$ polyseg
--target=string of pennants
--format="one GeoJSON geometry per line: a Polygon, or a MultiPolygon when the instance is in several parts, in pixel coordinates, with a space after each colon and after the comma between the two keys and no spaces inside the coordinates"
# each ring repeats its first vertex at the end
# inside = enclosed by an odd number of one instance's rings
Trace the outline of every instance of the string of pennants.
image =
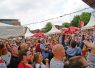
{"type": "Polygon", "coordinates": [[[85,10],[90,9],[90,7],[88,7],[77,11],[66,14],[64,14],[60,16],[53,18],[48,19],[37,22],[26,24],[24,25],[27,26],[28,25],[40,23],[49,21],[50,20],[58,19],[68,15],[71,15],[76,13],[81,12],[85,10]]]}

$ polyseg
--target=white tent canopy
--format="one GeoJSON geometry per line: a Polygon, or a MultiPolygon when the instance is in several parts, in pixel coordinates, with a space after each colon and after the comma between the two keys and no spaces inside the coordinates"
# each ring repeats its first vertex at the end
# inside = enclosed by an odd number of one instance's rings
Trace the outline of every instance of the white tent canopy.
{"type": "Polygon", "coordinates": [[[29,28],[26,29],[25,38],[33,36],[34,35],[30,32],[29,28]]]}
{"type": "Polygon", "coordinates": [[[89,22],[86,26],[82,27],[82,30],[89,29],[93,27],[94,25],[95,27],[95,18],[94,14],[92,14],[89,22]]]}
{"type": "Polygon", "coordinates": [[[24,36],[25,32],[25,28],[21,26],[15,26],[2,23],[0,23],[0,38],[2,39],[6,39],[12,37],[24,36]]]}
{"type": "Polygon", "coordinates": [[[52,25],[52,29],[48,32],[46,33],[47,35],[51,34],[60,33],[61,31],[57,29],[54,25],[52,25]]]}

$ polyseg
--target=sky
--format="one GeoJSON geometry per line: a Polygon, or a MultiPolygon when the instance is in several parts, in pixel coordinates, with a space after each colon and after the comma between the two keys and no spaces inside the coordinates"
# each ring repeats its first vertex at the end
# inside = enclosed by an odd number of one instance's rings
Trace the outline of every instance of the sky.
{"type": "MultiPolygon", "coordinates": [[[[66,14],[73,12],[89,7],[89,6],[85,4],[82,0],[0,0],[0,18],[3,19],[19,19],[19,20],[23,26],[27,26],[32,30],[36,29],[40,29],[44,27],[48,21],[46,22],[42,22],[40,23],[38,22],[46,20],[52,18],[53,18],[66,14]]],[[[65,16],[61,18],[50,20],[49,21],[53,23],[52,24],[56,25],[60,25],[64,22],[70,22],[75,14],[70,15],[66,16],[65,16]]],[[[90,9],[88,10],[84,10],[87,11],[91,12],[94,9],[90,9]]],[[[81,14],[82,12],[78,13],[76,14],[81,14]]]]}

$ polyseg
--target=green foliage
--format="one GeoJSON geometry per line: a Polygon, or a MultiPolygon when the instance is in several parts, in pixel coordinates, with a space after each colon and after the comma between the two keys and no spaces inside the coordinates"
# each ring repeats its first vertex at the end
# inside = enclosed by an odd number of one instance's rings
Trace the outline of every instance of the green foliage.
{"type": "Polygon", "coordinates": [[[92,14],[88,12],[84,12],[80,15],[78,15],[74,16],[73,20],[71,22],[71,26],[79,27],[80,25],[80,21],[83,21],[85,25],[89,22],[91,15],[92,14]]]}
{"type": "MultiPolygon", "coordinates": [[[[80,21],[82,21],[86,24],[85,25],[89,22],[91,15],[92,14],[88,12],[84,12],[80,15],[78,15],[74,16],[73,20],[69,23],[68,22],[64,22],[62,25],[63,27],[67,27],[72,26],[79,27],[80,25],[80,21]]],[[[43,33],[44,31],[45,33],[51,30],[52,26],[51,22],[48,22],[43,29],[43,33]]]]}
{"type": "Polygon", "coordinates": [[[51,22],[49,22],[45,25],[44,30],[45,33],[51,30],[52,26],[51,22]]]}
{"type": "Polygon", "coordinates": [[[73,20],[71,22],[71,26],[73,26],[78,27],[80,22],[80,17],[81,16],[78,15],[74,16],[73,20]]]}
{"type": "Polygon", "coordinates": [[[68,27],[72,25],[71,24],[67,22],[65,22],[61,25],[64,27],[68,27]]]}
{"type": "Polygon", "coordinates": [[[80,16],[80,21],[83,21],[85,25],[89,22],[91,15],[91,13],[87,12],[83,12],[80,16]]]}

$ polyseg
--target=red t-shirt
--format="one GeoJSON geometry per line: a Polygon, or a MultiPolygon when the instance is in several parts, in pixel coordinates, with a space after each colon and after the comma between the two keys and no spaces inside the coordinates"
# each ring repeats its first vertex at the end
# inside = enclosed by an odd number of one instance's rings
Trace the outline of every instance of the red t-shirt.
{"type": "Polygon", "coordinates": [[[39,43],[37,46],[36,44],[36,52],[41,52],[40,45],[39,43]]]}
{"type": "Polygon", "coordinates": [[[24,64],[20,62],[18,65],[18,68],[31,68],[28,64],[24,64]]]}

